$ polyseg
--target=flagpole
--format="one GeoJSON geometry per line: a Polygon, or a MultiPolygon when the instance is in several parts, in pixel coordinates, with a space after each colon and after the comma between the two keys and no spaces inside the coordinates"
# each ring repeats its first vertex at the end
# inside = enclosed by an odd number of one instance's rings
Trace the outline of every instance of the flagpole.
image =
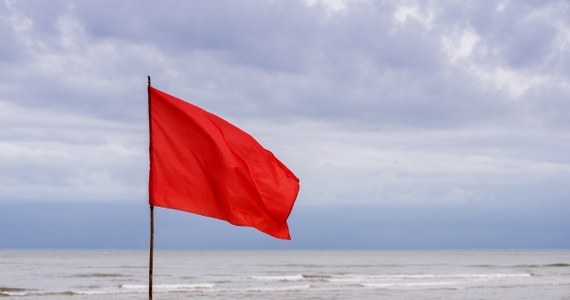
{"type": "MultiPolygon", "coordinates": [[[[152,300],[153,296],[153,269],[154,235],[154,206],[149,204],[150,210],[150,227],[149,264],[149,300],[152,300]]],[[[150,76],[147,76],[148,80],[148,86],[147,90],[148,96],[149,132],[149,139],[151,135],[150,135],[151,127],[151,107],[150,94],[151,80],[150,76]]],[[[149,155],[152,155],[150,147],[151,144],[149,140],[149,155]]],[[[149,191],[149,198],[150,196],[150,189],[149,191]]]]}
{"type": "Polygon", "coordinates": [[[154,232],[154,206],[150,205],[150,244],[149,265],[149,300],[152,300],[153,292],[153,264],[154,232]]]}

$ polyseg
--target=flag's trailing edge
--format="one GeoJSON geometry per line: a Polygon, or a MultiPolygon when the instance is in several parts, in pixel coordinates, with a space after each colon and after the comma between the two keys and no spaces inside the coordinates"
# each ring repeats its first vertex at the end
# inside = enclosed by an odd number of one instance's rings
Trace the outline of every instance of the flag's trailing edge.
{"type": "Polygon", "coordinates": [[[259,144],[252,136],[219,117],[187,102],[149,86],[150,150],[149,195],[149,205],[185,211],[205,216],[221,219],[238,226],[251,226],[278,239],[290,239],[287,221],[299,190],[299,179],[269,151],[259,144]]]}

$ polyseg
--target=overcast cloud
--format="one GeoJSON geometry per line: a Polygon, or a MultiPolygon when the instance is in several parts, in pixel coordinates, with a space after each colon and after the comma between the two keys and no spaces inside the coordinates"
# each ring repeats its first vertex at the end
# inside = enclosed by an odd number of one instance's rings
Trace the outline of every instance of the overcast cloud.
{"type": "Polygon", "coordinates": [[[570,4],[566,1],[326,1],[322,0],[288,1],[253,0],[241,1],[48,1],[2,0],[0,10],[0,201],[118,201],[145,202],[148,167],[147,142],[146,74],[152,75],[153,86],[204,107],[251,133],[295,172],[302,182],[297,206],[350,205],[435,205],[496,207],[550,205],[549,209],[570,211],[570,118],[570,4]]]}

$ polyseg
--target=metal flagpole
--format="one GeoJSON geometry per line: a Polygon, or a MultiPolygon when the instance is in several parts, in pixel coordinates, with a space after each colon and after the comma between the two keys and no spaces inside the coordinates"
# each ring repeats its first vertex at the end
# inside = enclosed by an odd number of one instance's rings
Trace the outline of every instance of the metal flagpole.
{"type": "MultiPolygon", "coordinates": [[[[150,204],[150,229],[149,262],[149,300],[152,300],[153,294],[153,261],[154,239],[154,206],[150,204]]],[[[149,139],[151,135],[151,106],[150,95],[151,79],[148,75],[148,87],[147,91],[148,95],[149,132],[149,139]]],[[[149,140],[149,155],[152,155],[151,150],[152,145],[149,140]]],[[[150,189],[149,191],[149,198],[150,196],[150,189]]],[[[149,175],[150,177],[150,172],[149,175]]]]}
{"type": "Polygon", "coordinates": [[[149,265],[149,300],[152,300],[153,292],[153,260],[154,228],[154,206],[150,205],[150,244],[149,265]]]}

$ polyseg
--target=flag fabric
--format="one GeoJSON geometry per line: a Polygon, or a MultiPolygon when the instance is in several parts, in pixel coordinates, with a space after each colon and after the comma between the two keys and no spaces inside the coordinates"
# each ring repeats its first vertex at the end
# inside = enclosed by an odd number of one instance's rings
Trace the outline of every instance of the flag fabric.
{"type": "Polygon", "coordinates": [[[269,151],[259,144],[252,136],[219,117],[185,101],[149,86],[150,149],[149,198],[149,205],[179,210],[224,220],[237,226],[251,226],[278,239],[291,239],[287,222],[299,190],[299,179],[269,151]]]}

